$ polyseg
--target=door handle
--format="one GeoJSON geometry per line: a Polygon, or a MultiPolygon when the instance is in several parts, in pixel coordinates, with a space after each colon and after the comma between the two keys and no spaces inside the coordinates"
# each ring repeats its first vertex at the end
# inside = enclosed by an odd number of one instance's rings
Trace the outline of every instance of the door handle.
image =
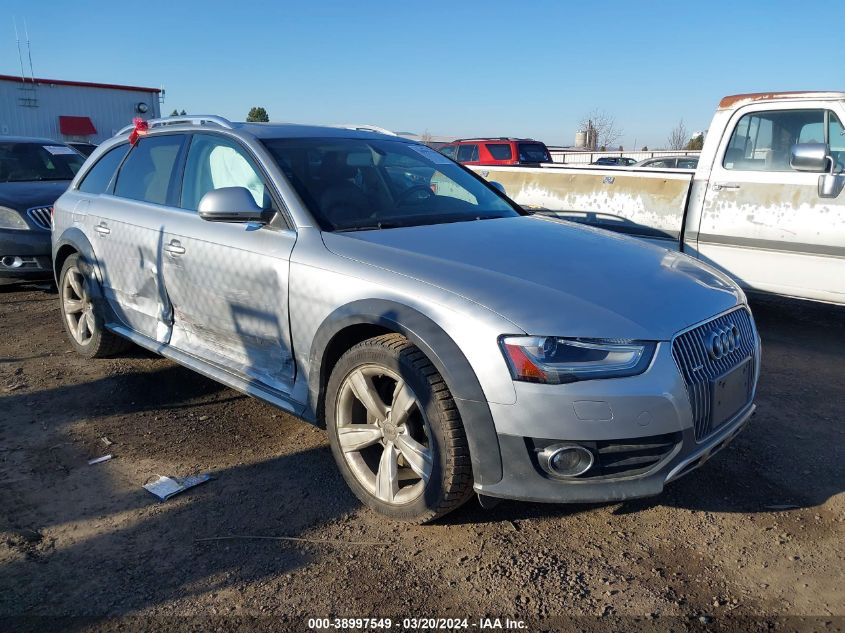
{"type": "Polygon", "coordinates": [[[740,189],[740,185],[736,183],[715,183],[711,186],[713,191],[731,190],[736,190],[740,189]]]}
{"type": "Polygon", "coordinates": [[[106,235],[110,234],[110,230],[107,225],[103,222],[102,222],[94,227],[96,232],[101,235],[106,235]]]}
{"type": "Polygon", "coordinates": [[[181,243],[177,240],[173,240],[168,244],[163,247],[163,250],[173,256],[181,255],[186,252],[185,248],[181,246],[181,243]]]}

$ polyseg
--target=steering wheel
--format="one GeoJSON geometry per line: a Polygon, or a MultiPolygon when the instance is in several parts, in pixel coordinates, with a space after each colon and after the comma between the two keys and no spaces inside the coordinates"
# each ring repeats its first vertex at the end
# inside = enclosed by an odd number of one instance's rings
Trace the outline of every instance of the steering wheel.
{"type": "Polygon", "coordinates": [[[403,191],[398,197],[397,204],[400,205],[406,202],[410,202],[412,201],[416,203],[422,202],[434,197],[434,193],[428,185],[412,185],[412,186],[403,191]]]}

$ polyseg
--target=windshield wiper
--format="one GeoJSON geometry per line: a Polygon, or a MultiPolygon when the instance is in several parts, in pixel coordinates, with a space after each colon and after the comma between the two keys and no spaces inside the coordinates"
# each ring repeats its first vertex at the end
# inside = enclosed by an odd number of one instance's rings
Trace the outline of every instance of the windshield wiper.
{"type": "Polygon", "coordinates": [[[530,215],[558,215],[566,212],[565,211],[546,209],[538,209],[523,207],[524,210],[530,215]]]}
{"type": "Polygon", "coordinates": [[[493,219],[501,219],[503,216],[495,214],[479,214],[475,215],[439,216],[422,217],[418,216],[410,217],[405,222],[391,221],[384,221],[370,224],[348,227],[334,229],[335,232],[347,232],[399,228],[417,226],[427,226],[439,224],[443,224],[493,219]]]}
{"type": "Polygon", "coordinates": [[[396,222],[378,222],[378,223],[338,228],[334,229],[335,232],[350,232],[372,230],[379,230],[384,229],[399,228],[408,225],[396,222]]]}

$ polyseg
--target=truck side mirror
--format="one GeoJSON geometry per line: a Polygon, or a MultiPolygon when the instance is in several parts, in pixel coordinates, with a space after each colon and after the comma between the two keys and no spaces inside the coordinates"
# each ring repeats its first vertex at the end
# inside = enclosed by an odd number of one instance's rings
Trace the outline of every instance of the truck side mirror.
{"type": "Polygon", "coordinates": [[[790,155],[790,165],[794,170],[812,172],[824,172],[829,167],[829,171],[819,176],[818,189],[818,195],[822,198],[837,198],[845,187],[845,174],[836,174],[836,160],[831,156],[829,146],[824,143],[805,143],[792,145],[790,155]]]}
{"type": "MultiPolygon", "coordinates": [[[[819,176],[818,193],[821,198],[837,198],[845,188],[845,174],[826,173],[819,176]]],[[[832,165],[831,172],[835,169],[832,165]]]]}
{"type": "Polygon", "coordinates": [[[790,164],[791,168],[798,171],[817,172],[822,172],[826,170],[829,161],[833,163],[828,145],[824,143],[800,143],[802,144],[792,144],[790,154],[790,164]]]}

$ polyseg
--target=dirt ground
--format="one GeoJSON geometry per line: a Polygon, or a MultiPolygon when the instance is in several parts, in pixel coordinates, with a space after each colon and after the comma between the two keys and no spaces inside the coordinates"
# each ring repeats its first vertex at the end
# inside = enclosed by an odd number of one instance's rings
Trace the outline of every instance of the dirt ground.
{"type": "Polygon", "coordinates": [[[845,309],[758,299],[753,306],[765,347],[757,414],[748,429],[730,447],[656,498],[619,504],[559,506],[505,502],[487,511],[474,500],[435,525],[411,527],[387,521],[362,508],[338,476],[323,431],[139,349],[117,359],[88,361],[72,353],[60,325],[56,293],[45,288],[0,286],[0,617],[0,629],[40,628],[109,629],[184,626],[198,630],[265,624],[278,630],[306,631],[312,617],[392,617],[394,631],[404,618],[435,616],[469,618],[469,629],[480,629],[485,616],[523,620],[529,630],[595,630],[610,622],[619,630],[844,630],[845,626],[845,426],[845,309]],[[212,471],[216,479],[163,503],[141,488],[155,474],[179,476],[212,471]],[[233,536],[283,536],[326,541],[322,543],[260,539],[208,540],[233,536]],[[40,620],[9,616],[95,616],[98,620],[40,620]],[[111,453],[114,459],[92,466],[87,460],[111,453]]]}

